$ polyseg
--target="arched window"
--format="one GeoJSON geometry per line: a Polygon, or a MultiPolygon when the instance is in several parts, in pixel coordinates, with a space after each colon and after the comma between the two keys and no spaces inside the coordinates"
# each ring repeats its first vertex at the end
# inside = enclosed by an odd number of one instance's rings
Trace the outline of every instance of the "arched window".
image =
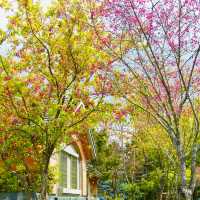
{"type": "Polygon", "coordinates": [[[63,149],[60,153],[60,166],[59,175],[60,179],[59,184],[62,189],[62,193],[77,194],[79,194],[80,190],[79,186],[80,176],[80,166],[79,155],[73,147],[74,146],[70,145],[63,148],[63,149]]]}

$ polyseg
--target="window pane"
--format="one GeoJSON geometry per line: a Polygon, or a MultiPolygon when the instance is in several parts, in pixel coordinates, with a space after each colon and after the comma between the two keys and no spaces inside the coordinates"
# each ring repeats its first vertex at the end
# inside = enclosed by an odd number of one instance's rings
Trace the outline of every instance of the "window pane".
{"type": "Polygon", "coordinates": [[[60,185],[65,188],[67,188],[67,153],[66,153],[63,151],[61,151],[60,164],[60,185]]]}
{"type": "Polygon", "coordinates": [[[71,157],[71,188],[73,189],[77,189],[77,173],[78,169],[77,166],[78,168],[77,163],[77,158],[72,156],[71,157]]]}

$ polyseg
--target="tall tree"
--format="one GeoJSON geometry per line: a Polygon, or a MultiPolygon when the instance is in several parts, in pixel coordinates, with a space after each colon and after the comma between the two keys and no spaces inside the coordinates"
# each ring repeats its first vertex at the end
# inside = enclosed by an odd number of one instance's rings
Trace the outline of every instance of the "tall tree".
{"type": "MultiPolygon", "coordinates": [[[[49,164],[51,156],[58,144],[63,142],[65,138],[70,137],[70,133],[86,119],[93,114],[97,107],[102,101],[104,95],[105,81],[94,81],[100,77],[97,74],[98,68],[104,66],[104,60],[102,63],[102,58],[106,59],[105,54],[96,51],[92,43],[94,34],[89,25],[87,13],[85,12],[86,4],[81,4],[77,1],[68,1],[62,0],[56,1],[48,8],[44,8],[40,5],[40,1],[20,0],[9,5],[9,1],[2,2],[0,6],[9,12],[8,19],[7,30],[2,33],[1,42],[3,47],[8,46],[8,51],[4,54],[0,56],[0,109],[1,113],[0,120],[0,130],[1,160],[10,171],[18,171],[10,164],[18,163],[17,159],[21,161],[24,165],[28,174],[29,166],[34,164],[34,159],[38,164],[41,181],[40,190],[42,199],[46,199],[48,183],[49,164]],[[21,155],[16,158],[13,154],[6,153],[14,145],[21,155]],[[80,108],[84,105],[85,109],[80,108]]],[[[32,183],[33,179],[29,175],[28,180],[28,188],[32,183]]]]}
{"type": "Polygon", "coordinates": [[[181,191],[186,200],[191,200],[196,184],[196,160],[199,150],[199,116],[198,111],[199,91],[200,37],[199,33],[200,25],[200,5],[198,0],[166,0],[162,1],[144,0],[111,0],[109,1],[102,1],[98,8],[91,11],[91,16],[98,40],[103,44],[101,48],[109,54],[113,56],[113,60],[119,60],[112,65],[115,72],[115,79],[119,94],[129,102],[134,108],[138,108],[144,111],[160,124],[169,136],[174,147],[178,159],[181,182],[181,191]],[[188,132],[189,137],[185,137],[183,126],[180,122],[183,118],[185,112],[190,113],[185,123],[189,123],[188,132]],[[186,178],[186,167],[190,168],[191,174],[189,183],[186,178]],[[100,25],[100,20],[105,26],[100,25]],[[99,33],[104,28],[103,34],[99,33]]]}

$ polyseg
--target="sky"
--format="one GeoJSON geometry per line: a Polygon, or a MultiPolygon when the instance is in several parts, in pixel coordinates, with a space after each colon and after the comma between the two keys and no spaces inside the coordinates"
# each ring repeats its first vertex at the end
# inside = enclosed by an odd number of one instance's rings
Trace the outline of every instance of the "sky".
{"type": "MultiPolygon", "coordinates": [[[[6,30],[6,26],[8,19],[7,21],[7,16],[9,16],[9,12],[5,12],[1,7],[0,10],[0,29],[6,30]]],[[[44,8],[52,2],[52,0],[40,0],[41,3],[44,8]]]]}
{"type": "Polygon", "coordinates": [[[0,20],[1,18],[0,23],[0,29],[6,30],[7,19],[8,13],[4,12],[0,7],[0,20]]]}
{"type": "MultiPolygon", "coordinates": [[[[7,17],[12,14],[11,13],[10,11],[6,11],[1,8],[0,9],[0,29],[2,29],[4,31],[8,30],[7,29],[6,27],[7,25],[8,20],[7,17]]],[[[5,43],[3,43],[0,47],[0,55],[6,55],[6,54],[9,50],[9,45],[5,43]]],[[[42,3],[40,4],[45,8],[53,1],[51,0],[38,0],[42,3]]],[[[14,6],[14,3],[13,4],[14,6]]]]}

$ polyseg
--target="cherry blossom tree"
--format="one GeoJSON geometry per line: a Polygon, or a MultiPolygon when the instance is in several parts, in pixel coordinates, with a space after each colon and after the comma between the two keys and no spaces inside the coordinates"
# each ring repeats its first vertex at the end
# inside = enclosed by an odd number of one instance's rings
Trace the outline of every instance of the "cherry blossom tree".
{"type": "Polygon", "coordinates": [[[196,184],[196,161],[200,146],[199,114],[200,64],[200,60],[199,56],[200,50],[200,3],[196,0],[156,0],[107,0],[105,1],[100,1],[99,5],[91,11],[91,15],[92,23],[97,35],[97,40],[101,42],[101,47],[105,52],[113,57],[112,67],[115,80],[112,84],[116,86],[116,94],[126,99],[133,107],[144,111],[160,124],[170,138],[176,152],[180,174],[180,186],[183,196],[188,200],[192,199],[196,184]],[[183,120],[188,112],[186,123],[190,124],[186,136],[183,130],[183,120]],[[186,172],[186,168],[190,168],[191,175],[187,177],[186,172]]]}

